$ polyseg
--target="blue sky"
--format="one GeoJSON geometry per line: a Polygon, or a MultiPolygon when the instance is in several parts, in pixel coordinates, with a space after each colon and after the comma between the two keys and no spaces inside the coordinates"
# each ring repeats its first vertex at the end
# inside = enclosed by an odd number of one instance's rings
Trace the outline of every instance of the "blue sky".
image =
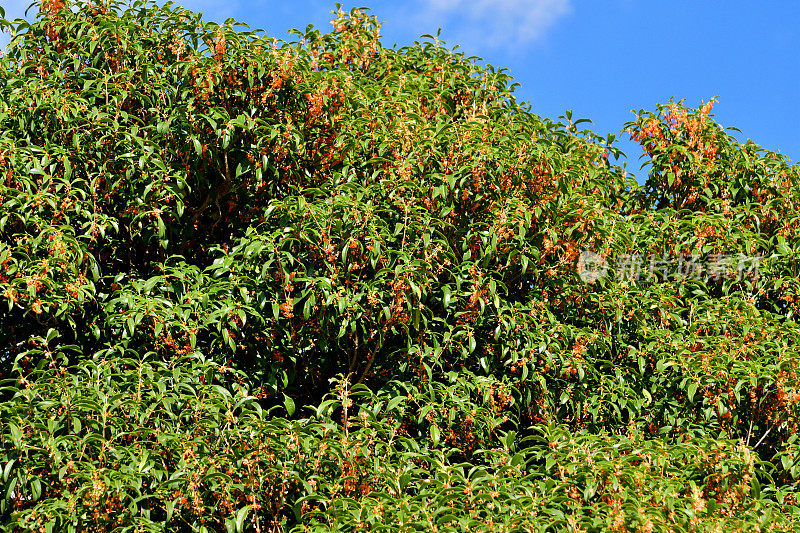
{"type": "MultiPolygon", "coordinates": [[[[742,129],[741,140],[749,138],[768,149],[781,151],[796,162],[800,159],[800,2],[795,0],[753,1],[551,0],[415,0],[398,2],[360,0],[356,3],[343,3],[343,7],[366,6],[384,23],[382,30],[384,46],[408,45],[425,33],[435,34],[440,27],[442,40],[495,66],[507,68],[518,83],[517,99],[530,101],[534,112],[554,119],[571,108],[575,117],[592,119],[596,132],[619,134],[625,122],[633,117],[631,109],[655,109],[656,103],[685,98],[688,105],[696,106],[718,95],[713,115],[720,124],[742,129]]],[[[335,2],[324,0],[264,1],[245,0],[177,0],[178,4],[205,13],[208,19],[221,21],[229,16],[282,38],[290,28],[304,28],[310,23],[328,32],[335,2]]],[[[628,169],[642,179],[644,171],[639,172],[641,150],[624,135],[619,146],[628,156],[628,169]]],[[[29,1],[0,1],[10,17],[21,15],[29,1]]]]}

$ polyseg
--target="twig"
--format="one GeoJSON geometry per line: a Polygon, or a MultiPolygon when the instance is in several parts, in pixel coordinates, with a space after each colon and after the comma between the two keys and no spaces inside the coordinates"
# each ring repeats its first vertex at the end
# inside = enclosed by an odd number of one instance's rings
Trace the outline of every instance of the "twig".
{"type": "Polygon", "coordinates": [[[775,427],[777,427],[774,425],[768,429],[755,445],[753,448],[753,450],[757,449],[758,447],[775,427]]]}

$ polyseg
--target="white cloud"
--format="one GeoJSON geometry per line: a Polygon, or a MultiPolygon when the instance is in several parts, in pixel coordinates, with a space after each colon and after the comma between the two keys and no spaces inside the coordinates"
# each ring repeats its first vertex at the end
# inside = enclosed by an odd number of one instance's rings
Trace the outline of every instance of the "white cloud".
{"type": "Polygon", "coordinates": [[[549,28],[561,18],[571,13],[570,0],[424,0],[424,6],[419,18],[428,28],[433,24],[446,29],[455,28],[450,33],[461,40],[494,47],[513,47],[523,45],[542,38],[549,28]]]}

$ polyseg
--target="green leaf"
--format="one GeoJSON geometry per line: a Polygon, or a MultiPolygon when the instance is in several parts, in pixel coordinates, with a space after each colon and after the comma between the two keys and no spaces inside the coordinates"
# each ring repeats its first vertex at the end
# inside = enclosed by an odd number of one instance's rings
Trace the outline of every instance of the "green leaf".
{"type": "Polygon", "coordinates": [[[22,447],[22,432],[16,424],[9,422],[8,427],[11,433],[13,445],[18,449],[22,447]]]}
{"type": "Polygon", "coordinates": [[[437,426],[432,424],[429,429],[430,438],[434,445],[438,445],[440,440],[441,434],[440,430],[437,426]]]}
{"type": "Polygon", "coordinates": [[[286,410],[288,415],[291,416],[294,414],[295,410],[295,405],[294,400],[285,394],[284,395],[284,406],[286,410]]]}
{"type": "Polygon", "coordinates": [[[16,459],[11,459],[10,461],[6,462],[6,463],[3,469],[3,482],[7,482],[9,479],[12,467],[13,467],[16,462],[16,459]]]}
{"type": "Polygon", "coordinates": [[[236,529],[237,533],[245,531],[244,522],[252,509],[252,505],[248,505],[237,511],[236,516],[236,529]]]}
{"type": "Polygon", "coordinates": [[[694,396],[699,385],[695,382],[691,382],[688,387],[687,392],[687,396],[690,401],[693,401],[694,396]]]}

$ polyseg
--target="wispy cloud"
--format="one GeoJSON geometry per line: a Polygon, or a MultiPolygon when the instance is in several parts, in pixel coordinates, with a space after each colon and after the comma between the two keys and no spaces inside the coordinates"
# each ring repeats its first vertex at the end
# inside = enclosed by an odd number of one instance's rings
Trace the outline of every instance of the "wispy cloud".
{"type": "Polygon", "coordinates": [[[456,37],[462,42],[470,42],[484,46],[500,48],[513,48],[533,42],[542,38],[550,27],[554,25],[558,20],[572,12],[570,0],[423,0],[423,8],[419,18],[427,27],[433,25],[447,29],[449,34],[456,37]]]}

